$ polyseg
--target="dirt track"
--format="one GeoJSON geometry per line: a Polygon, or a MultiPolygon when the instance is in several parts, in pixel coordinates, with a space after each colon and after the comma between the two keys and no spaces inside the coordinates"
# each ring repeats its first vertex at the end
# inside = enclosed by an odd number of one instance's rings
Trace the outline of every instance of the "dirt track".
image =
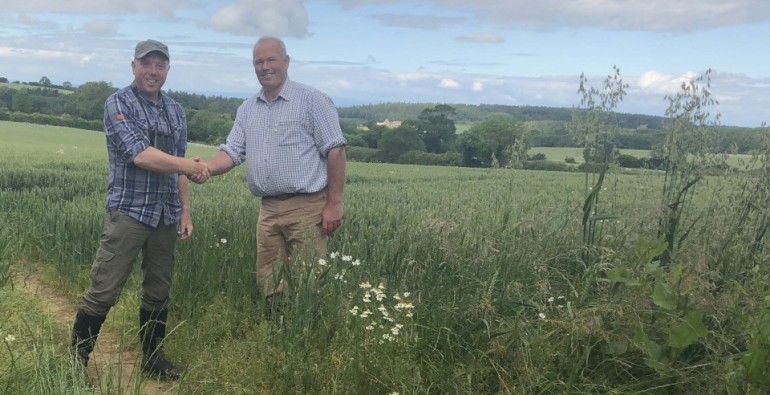
{"type": "MultiPolygon", "coordinates": [[[[120,334],[106,329],[100,333],[96,347],[89,362],[88,373],[98,393],[134,393],[137,384],[141,386],[138,393],[145,395],[168,395],[175,394],[172,383],[159,381],[141,376],[138,372],[141,354],[137,349],[138,344],[133,344],[127,347],[120,346],[127,341],[138,343],[135,339],[128,340],[120,334]],[[142,380],[135,380],[139,375],[142,380]]],[[[50,315],[54,321],[65,327],[70,328],[76,312],[76,306],[54,288],[43,283],[37,273],[15,273],[14,282],[15,289],[37,297],[41,300],[46,313],[50,315]]]]}

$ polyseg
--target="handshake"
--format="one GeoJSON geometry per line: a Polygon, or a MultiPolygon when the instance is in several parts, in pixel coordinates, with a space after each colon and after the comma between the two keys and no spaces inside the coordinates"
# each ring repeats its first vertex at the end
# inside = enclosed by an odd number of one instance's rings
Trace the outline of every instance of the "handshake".
{"type": "Polygon", "coordinates": [[[210,169],[206,161],[201,161],[201,158],[199,156],[195,156],[190,159],[185,160],[185,167],[182,173],[186,175],[188,179],[196,183],[201,184],[205,183],[211,175],[210,169]]]}

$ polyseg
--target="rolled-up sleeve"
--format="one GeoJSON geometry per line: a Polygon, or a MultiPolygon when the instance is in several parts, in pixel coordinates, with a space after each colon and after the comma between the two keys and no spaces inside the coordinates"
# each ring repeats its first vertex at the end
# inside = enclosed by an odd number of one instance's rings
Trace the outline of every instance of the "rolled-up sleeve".
{"type": "Polygon", "coordinates": [[[340,126],[337,110],[331,98],[321,92],[315,91],[313,95],[310,108],[311,121],[313,125],[312,129],[314,134],[315,144],[322,157],[326,157],[329,150],[336,147],[346,145],[346,141],[343,136],[340,126]]]}
{"type": "Polygon", "coordinates": [[[225,143],[219,146],[220,150],[228,154],[233,162],[235,166],[242,164],[246,159],[246,137],[243,123],[247,116],[243,113],[244,109],[242,104],[238,109],[236,119],[231,130],[226,139],[225,143]]]}
{"type": "Polygon", "coordinates": [[[104,121],[106,137],[108,143],[125,162],[132,162],[138,154],[142,152],[150,146],[150,143],[146,136],[141,132],[144,128],[139,125],[142,118],[138,116],[135,112],[130,109],[133,107],[124,102],[124,98],[118,95],[113,95],[105,102],[104,117],[104,121]]]}

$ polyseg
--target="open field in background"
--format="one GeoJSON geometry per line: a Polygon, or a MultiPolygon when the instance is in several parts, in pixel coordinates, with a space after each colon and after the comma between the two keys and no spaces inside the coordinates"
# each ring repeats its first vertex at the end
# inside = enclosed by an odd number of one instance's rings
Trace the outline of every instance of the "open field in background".
{"type": "MultiPolygon", "coordinates": [[[[4,87],[2,86],[8,87],[14,89],[28,88],[29,89],[41,88],[43,87],[37,86],[17,83],[7,82],[9,83],[0,82],[0,87],[4,87]]],[[[71,90],[61,89],[55,89],[61,94],[70,94],[74,91],[71,90]]],[[[48,89],[52,89],[54,88],[50,88],[48,89]]]]}
{"type": "Polygon", "coordinates": [[[471,123],[456,123],[456,134],[461,134],[467,131],[473,124],[471,123]]]}
{"type": "MultiPolygon", "coordinates": [[[[754,179],[746,175],[703,180],[682,220],[688,227],[697,218],[670,269],[655,265],[659,217],[667,209],[660,200],[663,177],[657,172],[607,175],[599,202],[595,238],[590,246],[585,243],[582,208],[590,185],[583,173],[569,173],[349,163],[343,226],[331,241],[329,250],[341,253],[293,267],[292,304],[281,321],[262,321],[262,301],[254,294],[255,226],[260,201],[250,195],[243,179],[244,167],[191,189],[194,238],[178,244],[171,327],[166,352],[188,368],[177,388],[179,394],[318,393],[424,394],[428,393],[607,394],[763,393],[770,389],[768,353],[770,346],[770,257],[763,249],[748,258],[757,231],[749,218],[739,222],[754,179]]],[[[0,121],[0,286],[9,265],[20,271],[35,263],[74,301],[85,289],[102,222],[107,165],[102,133],[0,121]]],[[[65,358],[48,358],[43,366],[35,363],[31,353],[42,348],[65,356],[67,343],[60,328],[24,326],[16,313],[0,325],[0,334],[14,333],[15,339],[6,350],[0,338],[0,388],[48,394],[68,385],[66,374],[45,375],[47,370],[66,371],[65,358]]],[[[126,333],[136,332],[135,314],[141,274],[137,271],[107,322],[126,333]]],[[[530,153],[544,152],[549,160],[562,160],[570,151],[532,149],[530,153]]],[[[189,154],[209,157],[217,148],[191,144],[189,154]]]]}
{"type": "MultiPolygon", "coordinates": [[[[546,155],[546,160],[561,162],[564,162],[565,158],[570,157],[574,158],[576,163],[584,163],[583,153],[583,149],[578,147],[532,147],[529,151],[530,156],[534,155],[538,153],[542,153],[546,155]]],[[[631,155],[638,158],[645,158],[650,156],[650,150],[626,149],[622,149],[619,153],[624,154],[631,155]]]]}

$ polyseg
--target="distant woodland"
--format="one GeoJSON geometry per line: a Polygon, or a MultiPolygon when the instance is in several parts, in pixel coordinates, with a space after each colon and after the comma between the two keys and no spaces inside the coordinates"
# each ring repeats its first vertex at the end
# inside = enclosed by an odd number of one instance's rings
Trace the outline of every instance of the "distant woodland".
{"type": "MultiPolygon", "coordinates": [[[[528,152],[531,147],[580,147],[573,137],[571,123],[578,109],[529,106],[514,106],[487,104],[477,105],[438,103],[381,103],[338,108],[342,130],[348,142],[348,155],[351,160],[375,162],[408,163],[478,167],[510,166],[548,158],[530,158],[528,152]]],[[[57,85],[44,76],[37,82],[10,81],[0,76],[0,120],[64,126],[102,131],[103,106],[105,98],[118,89],[106,81],[88,82],[76,87],[67,82],[57,85]]],[[[170,90],[164,92],[182,104],[187,114],[189,141],[218,144],[224,141],[232,126],[236,110],[244,99],[212,96],[170,90]]],[[[655,151],[663,142],[666,117],[618,113],[613,118],[617,128],[613,144],[619,149],[639,149],[655,151]]],[[[724,126],[712,126],[714,152],[749,154],[760,143],[767,129],[724,126]]]]}

